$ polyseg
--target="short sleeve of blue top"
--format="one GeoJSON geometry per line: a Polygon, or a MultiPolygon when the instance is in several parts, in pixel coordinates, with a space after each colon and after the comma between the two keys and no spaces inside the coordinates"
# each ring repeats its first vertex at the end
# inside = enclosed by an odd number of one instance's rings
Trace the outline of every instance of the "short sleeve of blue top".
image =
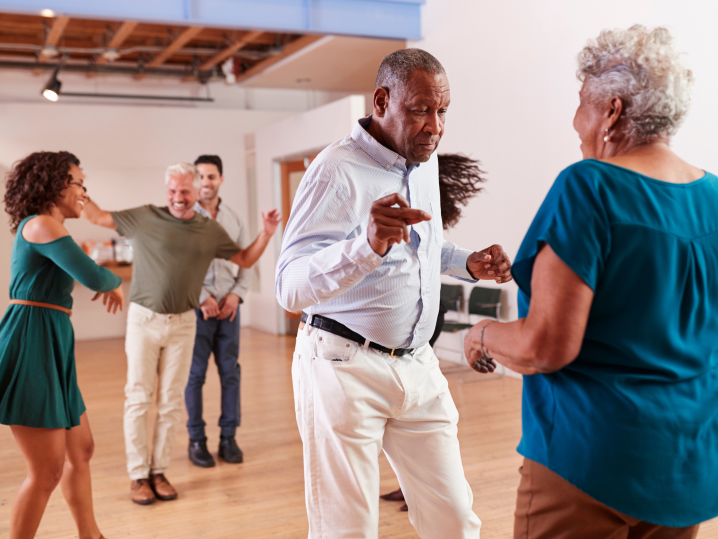
{"type": "Polygon", "coordinates": [[[526,317],[530,300],[533,263],[540,247],[546,243],[595,292],[583,344],[576,361],[554,373],[525,376],[522,407],[523,435],[518,450],[524,456],[542,464],[600,502],[637,519],[661,525],[681,527],[696,524],[718,515],[718,178],[711,174],[689,184],[670,184],[613,165],[589,159],[573,165],[560,174],[540,208],[522,244],[512,270],[519,289],[519,316],[526,317]]]}

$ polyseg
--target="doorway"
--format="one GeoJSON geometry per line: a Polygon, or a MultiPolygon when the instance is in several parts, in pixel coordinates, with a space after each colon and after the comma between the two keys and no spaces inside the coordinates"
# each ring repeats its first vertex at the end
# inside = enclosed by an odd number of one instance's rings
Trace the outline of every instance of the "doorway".
{"type": "MultiPolygon", "coordinates": [[[[317,154],[303,159],[283,162],[281,164],[282,204],[283,225],[285,230],[288,222],[295,195],[302,179],[307,169],[317,154]]],[[[300,322],[301,312],[293,312],[285,311],[286,322],[285,325],[287,335],[296,336],[300,322]]]]}

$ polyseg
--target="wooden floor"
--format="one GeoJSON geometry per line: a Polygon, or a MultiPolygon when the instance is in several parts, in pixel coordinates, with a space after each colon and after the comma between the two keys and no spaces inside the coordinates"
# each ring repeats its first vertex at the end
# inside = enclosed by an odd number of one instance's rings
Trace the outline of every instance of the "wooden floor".
{"type": "MultiPolygon", "coordinates": [[[[243,330],[241,345],[243,419],[237,438],[246,458],[242,465],[219,464],[213,469],[200,469],[190,464],[186,453],[188,438],[184,425],[179,429],[167,475],[180,493],[178,500],[144,507],[131,503],[125,465],[122,426],[123,392],[126,366],[122,339],[77,343],[78,375],[96,444],[92,467],[96,512],[101,530],[108,539],[133,538],[227,538],[258,539],[271,538],[304,539],[308,535],[304,503],[301,446],[294,415],[290,368],[294,339],[286,337],[275,337],[253,330],[243,330]]],[[[474,509],[482,520],[482,539],[506,539],[512,537],[512,518],[521,457],[514,451],[520,436],[520,380],[498,377],[473,383],[459,383],[458,374],[447,374],[453,395],[460,412],[459,434],[466,475],[475,495],[474,509]]],[[[7,426],[0,426],[0,537],[7,537],[10,505],[25,474],[24,463],[7,426]]],[[[52,497],[37,535],[40,539],[77,537],[76,529],[58,487],[52,497]]],[[[417,538],[405,513],[399,513],[400,503],[380,502],[380,538],[417,538]]],[[[211,367],[205,388],[205,408],[210,450],[216,455],[219,434],[216,422],[219,415],[219,385],[215,367],[211,367]]],[[[385,458],[381,457],[382,493],[399,486],[385,458]]],[[[718,520],[703,525],[698,539],[718,539],[718,520]]]]}

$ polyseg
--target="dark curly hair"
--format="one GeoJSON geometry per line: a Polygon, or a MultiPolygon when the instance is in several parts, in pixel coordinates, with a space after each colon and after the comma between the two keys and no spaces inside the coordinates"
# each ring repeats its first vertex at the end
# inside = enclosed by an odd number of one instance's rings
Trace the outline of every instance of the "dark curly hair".
{"type": "Polygon", "coordinates": [[[31,154],[24,159],[15,163],[11,171],[7,174],[5,195],[4,196],[5,210],[10,216],[11,231],[15,233],[21,221],[29,216],[47,212],[67,187],[72,178],[69,173],[72,164],[79,167],[80,163],[79,159],[71,153],[64,151],[58,152],[36,152],[31,154]]]}
{"type": "Polygon", "coordinates": [[[484,172],[479,168],[480,162],[461,154],[438,154],[440,200],[441,212],[444,230],[456,225],[461,215],[461,209],[459,205],[465,206],[472,197],[483,190],[478,184],[485,182],[486,178],[482,176],[484,172]]]}

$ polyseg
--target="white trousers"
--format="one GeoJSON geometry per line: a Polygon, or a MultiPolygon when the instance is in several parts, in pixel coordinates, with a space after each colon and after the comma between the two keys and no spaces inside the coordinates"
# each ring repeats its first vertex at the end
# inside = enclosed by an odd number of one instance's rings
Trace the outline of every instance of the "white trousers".
{"type": "Polygon", "coordinates": [[[159,314],[136,303],[130,303],[125,346],[128,364],[124,411],[124,430],[128,475],[133,479],[147,478],[150,473],[164,473],[169,464],[176,430],[181,420],[185,388],[189,377],[196,331],[196,318],[194,310],[178,314],[159,314]],[[151,460],[148,448],[147,431],[147,419],[158,376],[157,418],[155,424],[151,460]]]}
{"type": "Polygon", "coordinates": [[[296,416],[304,451],[305,496],[308,514],[310,539],[378,539],[379,490],[380,476],[378,458],[382,448],[398,478],[409,507],[409,519],[422,539],[478,539],[481,522],[472,509],[473,495],[464,475],[457,436],[458,413],[432,349],[428,344],[403,357],[393,357],[305,324],[298,334],[292,369],[296,416]]]}

